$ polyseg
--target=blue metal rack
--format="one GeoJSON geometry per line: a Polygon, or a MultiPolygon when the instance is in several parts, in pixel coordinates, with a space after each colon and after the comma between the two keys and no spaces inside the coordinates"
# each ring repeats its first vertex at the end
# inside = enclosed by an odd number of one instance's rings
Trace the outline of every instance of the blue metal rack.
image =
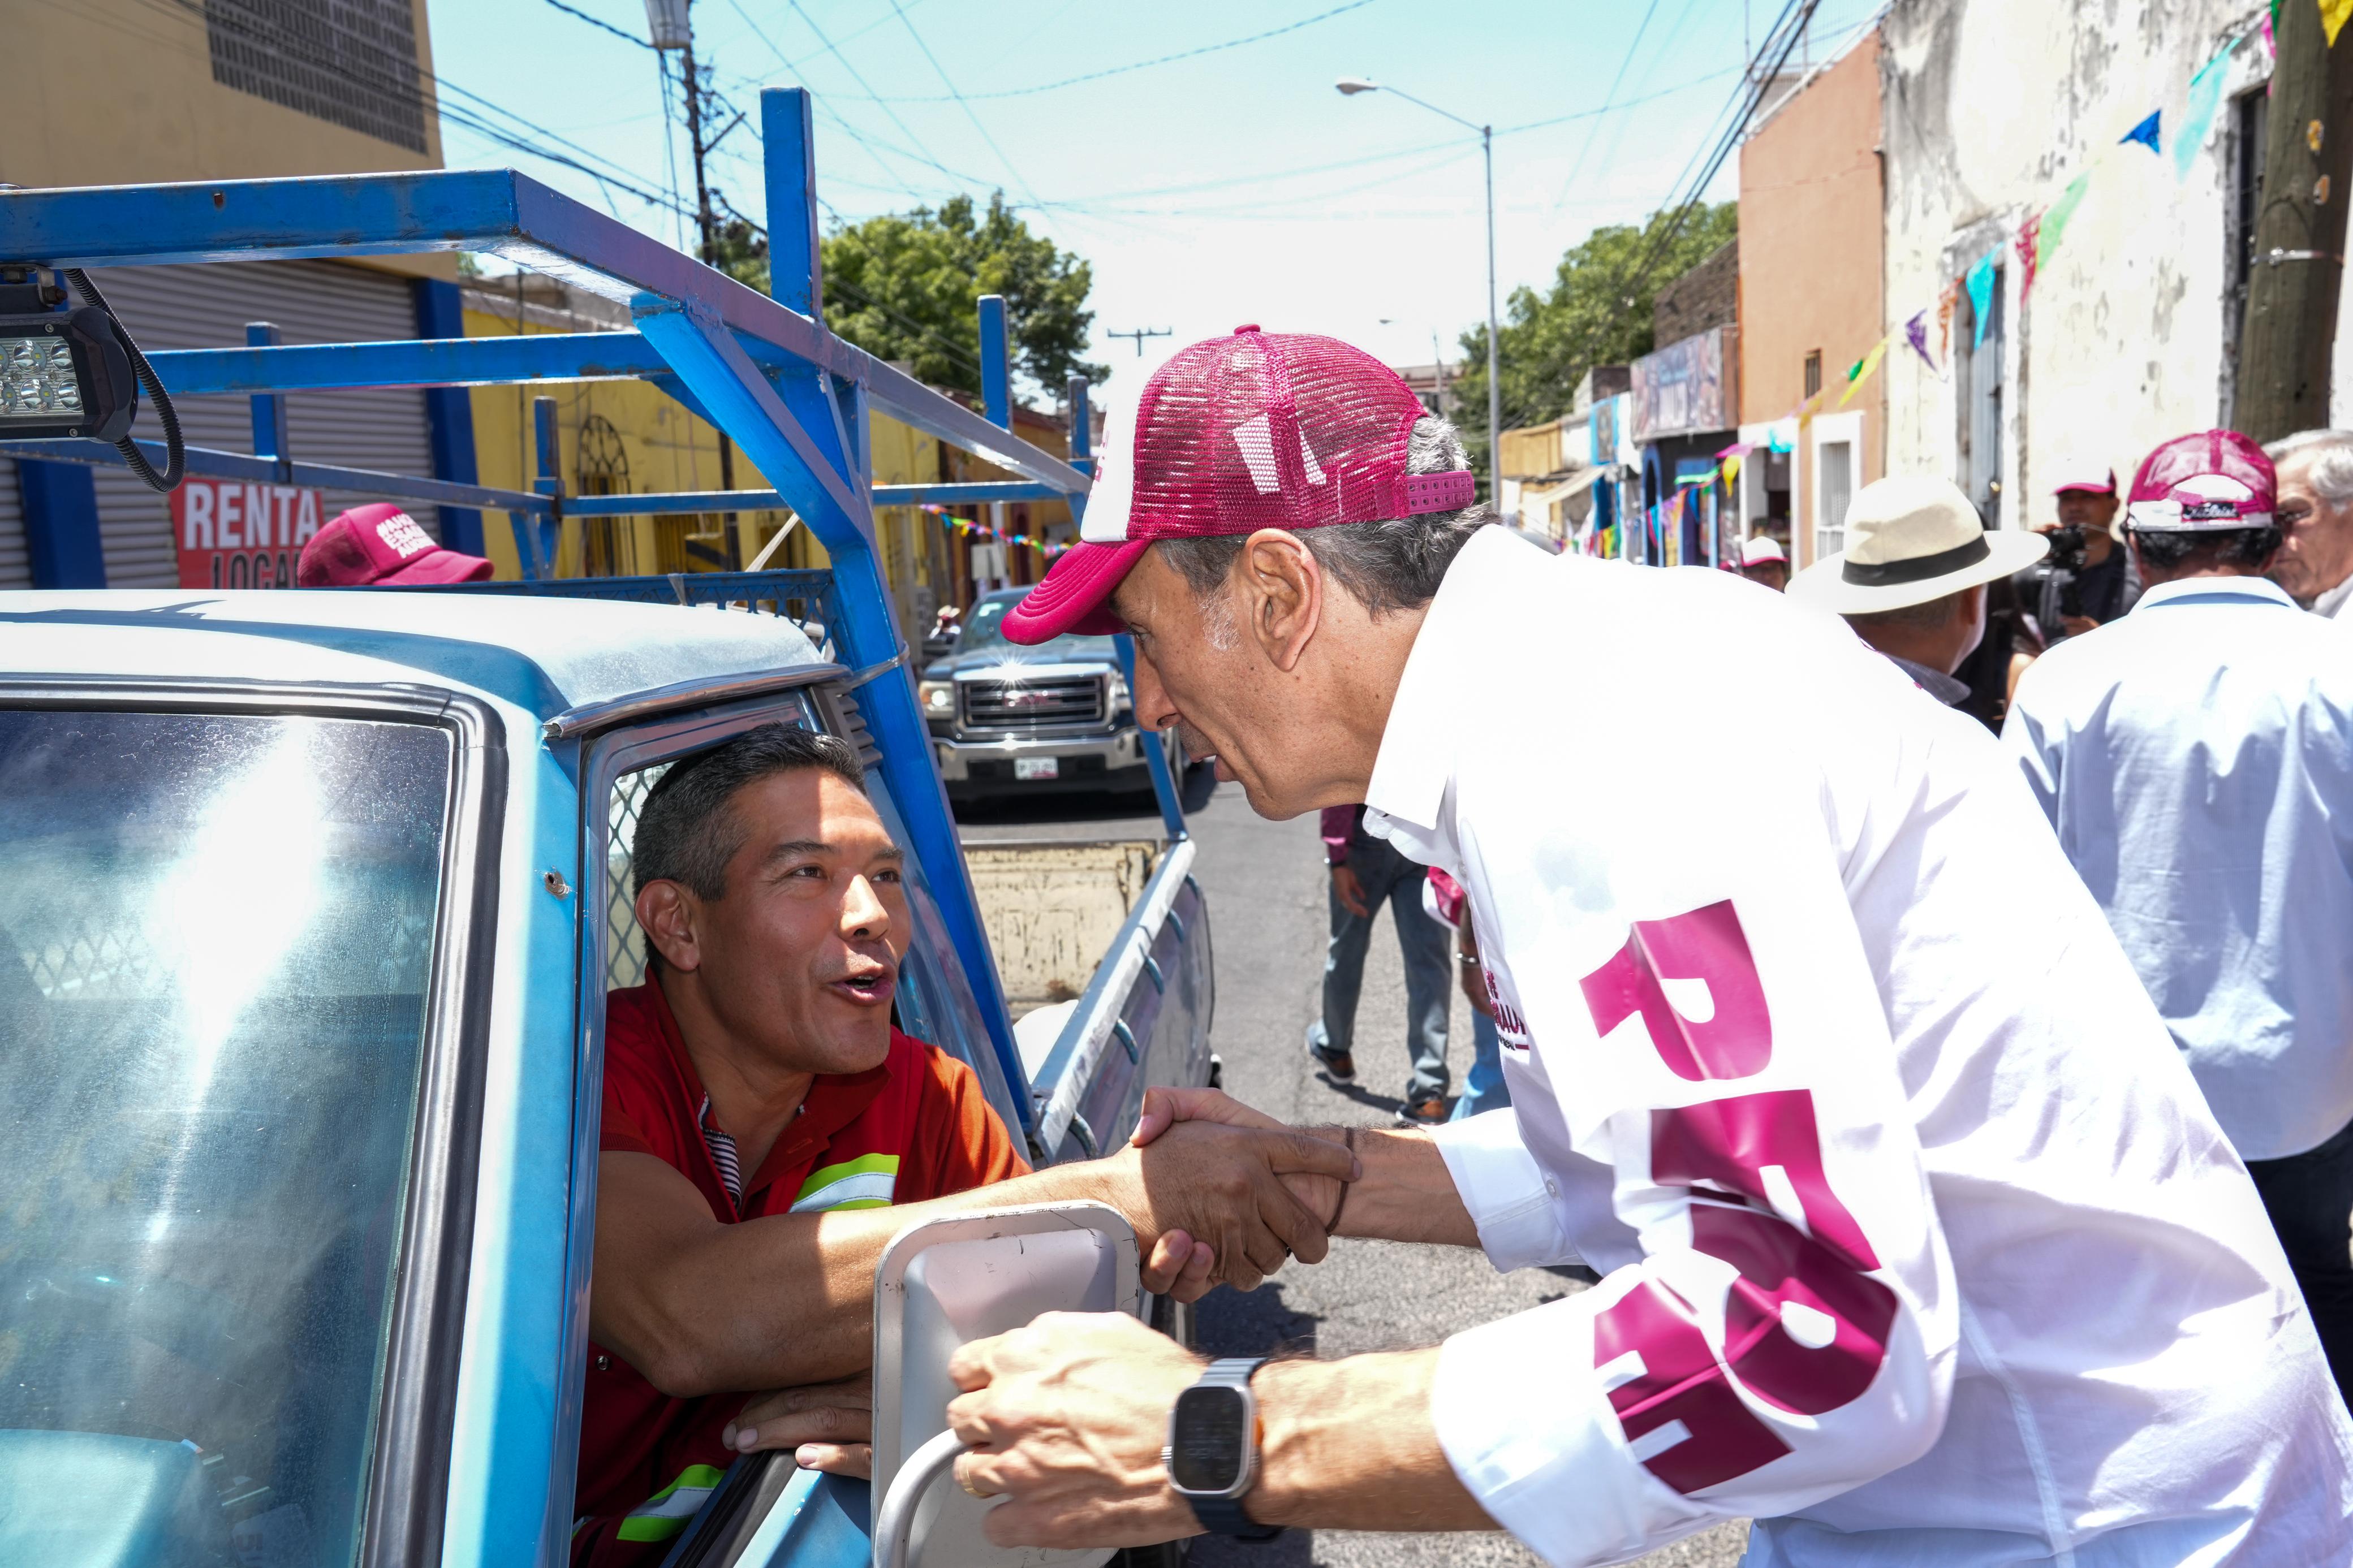
{"type": "MultiPolygon", "coordinates": [[[[255,455],[189,447],[187,473],[508,511],[528,580],[485,589],[702,603],[814,604],[845,665],[879,673],[856,696],[883,754],[882,772],[935,890],[1011,1081],[1025,1082],[987,939],[964,865],[877,555],[875,507],[1063,498],[1079,512],[1089,487],[1084,383],[1073,382],[1073,458],[1070,463],[1013,436],[1003,300],[982,300],[985,412],[977,414],[830,333],[823,322],[810,100],[805,89],[766,89],[761,95],[772,283],[767,296],[513,171],[453,171],[0,193],[0,266],[78,268],[461,251],[494,255],[628,306],[634,331],[291,346],[265,342],[148,356],[173,395],[247,394],[254,399],[255,455]],[[529,492],[292,460],[283,437],[283,394],[333,387],[451,387],[590,379],[649,380],[725,433],[775,490],[567,497],[554,457],[552,404],[540,400],[538,478],[529,492]],[[549,581],[548,566],[563,517],[790,508],[829,552],[830,573],[696,574],[680,577],[549,581]],[[878,410],[1018,475],[992,483],[873,487],[867,439],[869,410],[878,410]]],[[[100,442],[0,440],[0,455],[104,463],[121,460],[100,442]]],[[[1185,833],[1174,780],[1150,747],[1155,785],[1171,836],[1185,833]]],[[[142,442],[160,469],[162,446],[142,442]]]]}

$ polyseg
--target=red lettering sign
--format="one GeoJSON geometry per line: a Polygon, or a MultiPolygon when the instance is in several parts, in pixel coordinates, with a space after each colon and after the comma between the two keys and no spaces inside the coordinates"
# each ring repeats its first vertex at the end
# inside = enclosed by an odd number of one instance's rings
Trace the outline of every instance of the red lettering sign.
{"type": "Polygon", "coordinates": [[[324,519],[322,494],[314,489],[191,477],[169,496],[181,587],[203,589],[288,588],[295,585],[296,567],[302,546],[318,531],[324,519]]]}

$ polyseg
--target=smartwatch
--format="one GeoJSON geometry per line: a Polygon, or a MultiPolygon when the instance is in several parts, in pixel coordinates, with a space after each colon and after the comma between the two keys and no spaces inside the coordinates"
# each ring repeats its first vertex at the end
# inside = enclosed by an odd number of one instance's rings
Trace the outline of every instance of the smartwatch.
{"type": "Polygon", "coordinates": [[[1170,1417],[1169,1440],[1162,1457],[1173,1489],[1187,1501],[1199,1523],[1208,1531],[1243,1541],[1266,1542],[1282,1533],[1282,1526],[1263,1526],[1250,1519],[1240,1500],[1259,1478],[1259,1418],[1249,1380],[1267,1358],[1235,1358],[1213,1362],[1195,1384],[1179,1395],[1170,1417]]]}

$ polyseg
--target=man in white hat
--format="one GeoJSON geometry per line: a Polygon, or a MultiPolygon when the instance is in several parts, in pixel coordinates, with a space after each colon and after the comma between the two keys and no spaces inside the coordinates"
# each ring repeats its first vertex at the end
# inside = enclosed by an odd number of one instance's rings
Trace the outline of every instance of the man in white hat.
{"type": "Polygon", "coordinates": [[[1776,592],[1785,592],[1789,584],[1790,563],[1779,542],[1770,536],[1759,534],[1745,540],[1742,544],[1739,570],[1747,580],[1764,584],[1776,592]]]}
{"type": "MultiPolygon", "coordinates": [[[[1333,339],[1248,329],[1180,351],[1113,420],[1078,545],[1002,624],[1021,643],[1079,629],[1133,633],[1138,721],[1182,731],[1270,818],[1363,801],[1366,828],[1464,889],[1513,1106],[1435,1128],[1318,1130],[1361,1160],[1356,1179],[1311,1181],[1302,1196],[1330,1235],[1482,1248],[1502,1269],[1585,1261],[1602,1283],[1418,1351],[1211,1364],[1124,1314],[1055,1314],[955,1356],[956,1472],[1000,1543],[1116,1546],[1199,1533],[1506,1528],[1554,1568],[1621,1563],[1723,1519],[1755,1519],[1751,1568],[2101,1568],[2343,1562],[2353,1432],[2264,1212],[2115,938],[1991,736],[1927,701],[1841,626],[1707,571],[1655,571],[1538,549],[1491,523],[1455,434],[1377,360],[1333,339]],[[1641,813],[1564,809],[1562,782],[1591,776],[1641,813]],[[1802,708],[1765,703],[1725,670],[1757,668],[1799,687],[1802,708]],[[1553,682],[1525,670],[1622,671],[1623,679],[1553,682]],[[1722,809],[1731,780],[1751,810],[1722,809]]],[[[1134,1141],[1146,1143],[1176,1117],[1267,1125],[1270,1119],[1214,1091],[1151,1089],[1134,1141]]],[[[1948,565],[1861,552],[1855,571],[1941,576],[1948,565]]],[[[1933,552],[1968,567],[1993,547],[1974,527],[1933,552]]]]}
{"type": "Polygon", "coordinates": [[[1987,531],[1965,494],[1949,480],[1891,475],[1865,487],[1853,500],[1845,528],[1850,547],[1819,562],[1794,580],[1791,597],[1840,614],[1863,641],[1884,655],[1930,694],[1950,707],[1966,700],[1971,689],[1952,674],[1982,640],[1987,622],[1987,585],[2043,558],[2049,541],[2038,533],[1987,531]]]}

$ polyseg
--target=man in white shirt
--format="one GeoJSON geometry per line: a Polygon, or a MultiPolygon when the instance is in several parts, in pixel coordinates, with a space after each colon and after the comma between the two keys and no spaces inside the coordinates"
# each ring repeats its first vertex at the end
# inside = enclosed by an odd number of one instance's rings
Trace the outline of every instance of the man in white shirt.
{"type": "MultiPolygon", "coordinates": [[[[1018,641],[1124,625],[1136,636],[1139,716],[1175,724],[1269,817],[1362,800],[1370,827],[1465,887],[1514,1107],[1429,1131],[1349,1131],[1363,1175],[1302,1194],[1333,1234],[1482,1247],[1500,1268],[1586,1260],[1602,1284],[1420,1352],[1214,1367],[1124,1318],[1057,1316],[958,1353],[957,1472],[1001,1542],[1106,1545],[1292,1525],[1360,1530],[1505,1529],[1560,1568],[1620,1562],[1726,1518],[1756,1517],[1751,1564],[2126,1564],[2342,1563],[2353,1509],[2353,1434],[2261,1205],[2121,951],[1992,736],[1931,701],[1834,620],[1712,574],[1546,555],[1482,523],[1458,443],[1378,362],[1333,340],[1243,330],[1177,353],[1116,421],[1082,539],[1005,626],[1018,641]],[[1809,698],[1802,709],[1757,704],[1732,671],[1771,667],[1809,698]],[[1651,830],[1572,804],[1593,781],[1643,805],[1651,830]]],[[[1220,1096],[1153,1091],[1140,1139],[1177,1115],[1264,1120],[1220,1096]]]]}
{"type": "Polygon", "coordinates": [[[2149,588],[2130,616],[2052,650],[2023,677],[2002,736],[2164,1018],[2221,1127],[2248,1165],[2287,1253],[2341,1389],[2353,1398],[2353,647],[2342,627],[2300,613],[2284,587],[2262,575],[2281,543],[2270,460],[2242,436],[2208,431],[2164,444],[2144,464],[2126,531],[2149,588]]]}
{"type": "Polygon", "coordinates": [[[2280,521],[2286,536],[2266,574],[2303,606],[2324,616],[2353,621],[2346,607],[2353,602],[2353,431],[2312,429],[2268,445],[2264,451],[2276,467],[2280,521]]]}

